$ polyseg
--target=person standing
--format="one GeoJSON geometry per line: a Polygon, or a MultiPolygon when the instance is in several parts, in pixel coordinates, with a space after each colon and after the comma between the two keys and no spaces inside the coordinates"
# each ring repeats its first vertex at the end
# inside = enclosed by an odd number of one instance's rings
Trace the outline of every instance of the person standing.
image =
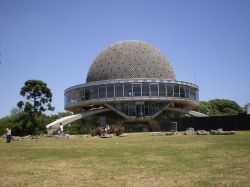
{"type": "Polygon", "coordinates": [[[106,127],[107,129],[107,133],[110,134],[111,134],[110,131],[110,127],[108,123],[106,127]]]}
{"type": "Polygon", "coordinates": [[[60,123],[60,138],[62,139],[64,135],[64,131],[62,123],[60,123]]]}
{"type": "Polygon", "coordinates": [[[7,143],[10,143],[11,141],[11,130],[12,129],[8,128],[7,127],[6,132],[7,143]]]}

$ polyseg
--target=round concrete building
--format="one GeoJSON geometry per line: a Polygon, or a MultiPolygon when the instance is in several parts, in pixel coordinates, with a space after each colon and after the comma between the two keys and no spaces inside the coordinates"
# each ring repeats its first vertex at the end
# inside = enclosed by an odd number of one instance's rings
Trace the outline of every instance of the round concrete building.
{"type": "Polygon", "coordinates": [[[65,90],[65,110],[71,111],[75,114],[80,114],[77,119],[89,115],[100,113],[104,119],[112,112],[117,114],[123,119],[118,123],[123,126],[125,122],[132,124],[135,129],[137,125],[146,124],[152,130],[156,130],[153,126],[154,120],[158,115],[164,111],[187,114],[191,116],[200,115],[196,112],[191,110],[198,106],[199,94],[199,90],[198,86],[192,83],[177,80],[172,65],[162,52],[158,49],[150,44],[140,41],[132,40],[128,40],[115,43],[109,46],[100,52],[94,60],[87,75],[86,83],[73,86],[65,90]]]}

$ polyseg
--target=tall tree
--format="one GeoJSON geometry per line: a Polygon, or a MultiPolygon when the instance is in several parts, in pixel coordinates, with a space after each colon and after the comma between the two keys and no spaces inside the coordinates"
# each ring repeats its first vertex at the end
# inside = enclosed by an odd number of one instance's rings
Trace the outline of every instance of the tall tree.
{"type": "Polygon", "coordinates": [[[209,116],[226,115],[235,115],[243,112],[243,109],[234,101],[226,99],[214,99],[207,102],[203,101],[201,101],[199,106],[197,109],[198,111],[209,115],[209,116]]]}
{"type": "Polygon", "coordinates": [[[18,108],[20,108],[23,112],[27,114],[25,118],[26,118],[27,124],[31,129],[32,134],[36,134],[36,132],[38,125],[37,119],[41,116],[41,114],[48,110],[53,111],[54,109],[55,108],[51,105],[52,99],[52,94],[51,90],[47,87],[47,84],[40,80],[27,80],[24,85],[21,89],[20,94],[21,96],[25,97],[25,101],[19,101],[17,104],[18,108]]]}

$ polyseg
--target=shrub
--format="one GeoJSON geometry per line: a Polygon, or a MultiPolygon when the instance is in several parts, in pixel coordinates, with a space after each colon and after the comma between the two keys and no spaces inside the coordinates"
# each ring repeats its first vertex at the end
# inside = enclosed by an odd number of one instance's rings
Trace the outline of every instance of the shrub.
{"type": "MultiPolygon", "coordinates": [[[[122,134],[123,132],[122,128],[119,126],[112,125],[111,124],[110,129],[107,130],[107,134],[114,134],[118,136],[122,134]]],[[[100,135],[105,134],[105,129],[101,128],[102,127],[98,127],[96,128],[91,131],[91,135],[94,136],[102,136],[100,135]]]]}
{"type": "Polygon", "coordinates": [[[94,136],[100,136],[105,133],[105,130],[103,128],[99,127],[96,128],[91,131],[91,135],[94,136]]]}

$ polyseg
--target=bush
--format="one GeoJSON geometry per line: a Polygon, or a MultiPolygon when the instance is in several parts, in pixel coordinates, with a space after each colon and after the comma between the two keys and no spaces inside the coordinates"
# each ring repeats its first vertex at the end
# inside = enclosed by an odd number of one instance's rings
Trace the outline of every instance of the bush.
{"type": "Polygon", "coordinates": [[[123,132],[122,128],[121,127],[117,127],[115,131],[116,136],[118,136],[122,134],[123,132]]]}
{"type": "Polygon", "coordinates": [[[123,132],[122,128],[119,126],[111,125],[109,131],[108,129],[108,134],[114,134],[118,136],[122,134],[123,132]]]}
{"type": "MultiPolygon", "coordinates": [[[[107,130],[107,134],[115,134],[117,136],[121,135],[123,132],[122,128],[119,126],[112,125],[111,124],[110,129],[107,130]]],[[[98,136],[96,135],[101,136],[103,134],[105,134],[105,129],[101,128],[102,127],[99,127],[95,128],[95,129],[91,131],[91,135],[94,136],[98,136]]]]}
{"type": "Polygon", "coordinates": [[[105,130],[103,128],[99,127],[96,128],[91,131],[91,135],[94,136],[100,136],[105,133],[105,130]]]}

